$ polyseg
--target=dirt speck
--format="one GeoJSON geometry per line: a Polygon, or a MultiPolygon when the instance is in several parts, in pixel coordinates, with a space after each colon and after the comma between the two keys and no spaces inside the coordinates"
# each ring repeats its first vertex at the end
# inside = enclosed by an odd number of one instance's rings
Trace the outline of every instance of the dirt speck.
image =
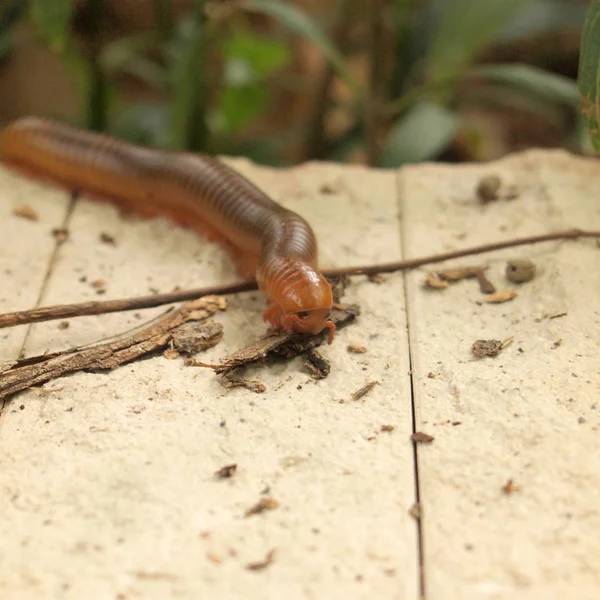
{"type": "Polygon", "coordinates": [[[234,464],[229,464],[222,467],[215,472],[215,476],[219,479],[223,479],[230,478],[234,475],[237,469],[237,464],[233,463],[234,464]]]}
{"type": "Polygon", "coordinates": [[[428,444],[433,442],[435,438],[427,433],[421,432],[416,432],[411,435],[411,441],[418,444],[428,444]]]}
{"type": "Polygon", "coordinates": [[[33,221],[39,221],[39,215],[30,205],[26,204],[21,204],[14,207],[12,211],[14,215],[20,218],[33,221]]]}

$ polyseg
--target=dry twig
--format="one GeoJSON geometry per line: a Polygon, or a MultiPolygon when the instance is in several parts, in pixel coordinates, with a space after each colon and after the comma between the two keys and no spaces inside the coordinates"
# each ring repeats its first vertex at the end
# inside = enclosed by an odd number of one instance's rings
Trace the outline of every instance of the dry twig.
{"type": "MultiPolygon", "coordinates": [[[[322,344],[327,336],[327,331],[314,335],[305,335],[292,333],[278,332],[268,335],[233,353],[223,358],[219,364],[209,364],[197,361],[189,360],[188,364],[192,366],[199,366],[213,369],[217,374],[227,375],[236,369],[271,358],[280,358],[289,359],[308,352],[322,344]]],[[[338,329],[353,322],[360,312],[357,305],[334,305],[331,315],[331,319],[338,329]]]]}
{"type": "Polygon", "coordinates": [[[111,339],[55,353],[22,359],[0,373],[0,399],[4,399],[18,392],[77,371],[100,370],[110,370],[147,354],[173,347],[183,349],[180,338],[185,340],[184,346],[199,351],[214,346],[221,340],[223,333],[221,324],[212,321],[208,318],[222,307],[221,299],[210,297],[186,304],[177,310],[171,310],[156,319],[135,330],[111,339]],[[196,340],[193,345],[189,338],[193,335],[196,340]]]}
{"type": "MultiPolygon", "coordinates": [[[[45,321],[83,316],[142,309],[197,299],[210,295],[228,295],[258,289],[255,280],[217,286],[161,294],[100,302],[97,301],[44,307],[10,313],[0,314],[0,328],[45,321]]],[[[406,270],[461,257],[485,253],[506,248],[557,240],[572,240],[582,238],[600,238],[600,231],[585,231],[574,229],[535,236],[525,237],[417,258],[380,264],[323,270],[326,277],[332,278],[347,275],[369,275],[406,270]]]]}

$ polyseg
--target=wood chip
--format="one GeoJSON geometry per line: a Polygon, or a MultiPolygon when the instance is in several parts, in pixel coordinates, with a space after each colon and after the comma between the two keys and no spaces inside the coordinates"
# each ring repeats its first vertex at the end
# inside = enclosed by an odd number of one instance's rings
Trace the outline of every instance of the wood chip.
{"type": "Polygon", "coordinates": [[[303,363],[309,371],[312,378],[318,380],[323,379],[329,375],[331,368],[330,364],[316,349],[312,349],[303,354],[303,363]]]}
{"type": "Polygon", "coordinates": [[[261,561],[249,563],[246,565],[246,569],[254,571],[262,570],[268,567],[273,562],[275,554],[275,549],[271,549],[267,554],[265,558],[261,561]]]}
{"type": "Polygon", "coordinates": [[[373,283],[380,284],[384,283],[386,281],[386,277],[380,274],[369,274],[368,276],[368,280],[373,283]]]}
{"type": "Polygon", "coordinates": [[[352,344],[347,345],[347,351],[352,353],[359,354],[366,353],[368,349],[364,346],[352,344]]]}
{"type": "Polygon", "coordinates": [[[394,425],[387,425],[387,424],[381,426],[381,432],[391,432],[395,429],[394,425]]]}
{"type": "Polygon", "coordinates": [[[489,356],[496,356],[500,351],[502,346],[502,342],[498,340],[476,340],[472,345],[472,351],[475,356],[479,358],[489,356]]]}
{"type": "Polygon", "coordinates": [[[222,467],[215,472],[215,476],[220,479],[231,478],[235,473],[237,469],[237,464],[229,464],[222,467]]]}
{"type": "Polygon", "coordinates": [[[456,282],[466,278],[476,277],[483,271],[483,267],[473,266],[465,266],[467,267],[451,268],[442,270],[436,272],[440,279],[450,282],[456,282]]]}
{"type": "Polygon", "coordinates": [[[479,358],[490,356],[497,356],[501,350],[502,350],[512,343],[514,337],[510,337],[502,341],[492,339],[490,340],[476,340],[472,345],[472,351],[475,356],[479,358]]]}
{"type": "Polygon", "coordinates": [[[210,322],[206,323],[201,319],[206,319],[208,315],[197,321],[198,311],[192,311],[189,316],[190,320],[179,327],[173,333],[171,343],[173,347],[179,354],[192,355],[205,351],[215,345],[214,339],[222,336],[223,328],[221,324],[216,322],[210,322]]]}
{"type": "Polygon", "coordinates": [[[353,401],[357,401],[366,395],[374,386],[380,383],[377,381],[371,381],[352,394],[351,398],[353,401]]]}
{"type": "Polygon", "coordinates": [[[96,279],[90,283],[91,286],[96,289],[104,289],[106,286],[106,281],[102,279],[96,279]]]}
{"type": "Polygon", "coordinates": [[[426,279],[424,283],[425,287],[433,289],[444,289],[449,287],[448,281],[441,279],[437,273],[433,272],[428,274],[426,279]]]}
{"type": "Polygon", "coordinates": [[[206,556],[210,561],[216,564],[221,564],[223,561],[222,557],[215,553],[211,551],[207,551],[206,556]]]}
{"type": "Polygon", "coordinates": [[[256,504],[246,510],[244,514],[246,518],[247,517],[259,514],[263,512],[277,509],[279,506],[279,502],[271,497],[264,497],[259,500],[256,504]]]}
{"type": "MultiPolygon", "coordinates": [[[[77,371],[96,370],[112,370],[123,364],[169,347],[178,328],[185,323],[202,305],[203,299],[185,304],[176,310],[171,309],[161,316],[134,330],[112,338],[61,352],[50,353],[22,359],[16,362],[8,369],[0,373],[0,399],[8,397],[18,392],[77,371]]],[[[204,327],[212,333],[210,345],[214,346],[222,339],[222,325],[208,321],[198,325],[197,334],[206,341],[204,327]]]]}
{"type": "MultiPolygon", "coordinates": [[[[316,335],[301,335],[293,333],[278,332],[267,335],[253,343],[226,356],[217,365],[190,360],[189,365],[213,369],[217,374],[226,375],[241,367],[258,363],[266,364],[267,360],[289,360],[306,352],[324,343],[328,334],[328,329],[316,335]]],[[[331,317],[336,327],[340,329],[354,322],[360,311],[357,305],[337,305],[332,308],[331,317]]]]}
{"type": "Polygon", "coordinates": [[[416,432],[412,434],[410,439],[415,443],[422,444],[428,444],[434,441],[435,437],[423,432],[416,432]]]}
{"type": "Polygon", "coordinates": [[[30,205],[26,204],[21,204],[13,207],[12,213],[16,216],[25,219],[33,221],[39,221],[39,215],[30,205]]]}
{"type": "Polygon", "coordinates": [[[509,495],[520,490],[520,486],[514,484],[514,483],[513,479],[509,479],[502,487],[502,490],[504,494],[509,495]]]}
{"type": "Polygon", "coordinates": [[[485,267],[477,266],[467,266],[461,267],[451,268],[429,273],[424,286],[435,289],[444,289],[448,287],[450,283],[454,283],[464,279],[473,278],[477,278],[482,293],[491,294],[495,292],[495,286],[489,281],[485,275],[485,267]]]}
{"type": "Polygon", "coordinates": [[[504,291],[497,292],[486,297],[485,300],[487,303],[491,303],[495,304],[507,302],[513,300],[517,295],[516,291],[510,290],[502,290],[504,291]]]}
{"type": "Polygon", "coordinates": [[[267,389],[265,384],[259,381],[253,380],[241,379],[226,375],[220,382],[223,387],[229,390],[238,387],[243,387],[252,391],[256,393],[264,393],[267,389]]]}
{"type": "Polygon", "coordinates": [[[481,270],[476,276],[479,284],[480,290],[483,294],[494,294],[496,291],[496,289],[492,282],[487,278],[483,270],[481,270]]]}

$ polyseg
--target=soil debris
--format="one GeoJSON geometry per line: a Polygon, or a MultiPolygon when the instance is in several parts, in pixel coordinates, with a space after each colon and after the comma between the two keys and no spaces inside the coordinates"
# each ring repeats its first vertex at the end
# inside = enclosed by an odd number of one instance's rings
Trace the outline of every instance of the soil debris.
{"type": "Polygon", "coordinates": [[[330,363],[315,349],[311,349],[303,354],[303,363],[308,370],[312,378],[318,380],[323,379],[329,375],[331,368],[330,363]]]}
{"type": "Polygon", "coordinates": [[[105,244],[115,246],[116,244],[116,238],[113,236],[105,232],[101,232],[99,236],[100,241],[105,244]]]}
{"type": "Polygon", "coordinates": [[[268,567],[273,562],[275,554],[275,549],[273,549],[268,552],[266,556],[263,560],[256,562],[249,563],[246,565],[246,569],[254,571],[262,570],[268,567]]]}
{"type": "MultiPolygon", "coordinates": [[[[260,363],[265,364],[269,360],[289,360],[319,346],[325,342],[329,331],[326,330],[316,335],[301,335],[293,333],[273,332],[246,346],[222,358],[219,364],[210,364],[197,361],[187,362],[192,366],[204,367],[213,369],[217,374],[226,375],[237,369],[248,365],[260,363]]],[[[335,304],[332,310],[331,319],[338,329],[353,323],[360,312],[358,305],[351,304],[347,305],[335,304]]]]}
{"type": "Polygon", "coordinates": [[[492,340],[476,340],[472,345],[472,352],[477,358],[490,357],[496,356],[513,341],[512,336],[503,341],[491,339],[492,340]]]}
{"type": "Polygon", "coordinates": [[[411,441],[417,444],[428,444],[433,442],[435,438],[432,436],[423,432],[416,432],[411,435],[411,441]]]}
{"type": "Polygon", "coordinates": [[[39,221],[39,215],[30,205],[26,204],[21,204],[14,207],[12,213],[16,216],[28,220],[35,221],[39,221]]]}
{"type": "Polygon", "coordinates": [[[371,381],[366,384],[358,390],[352,394],[351,398],[354,402],[362,398],[374,387],[380,383],[377,381],[371,381]]]}
{"type": "Polygon", "coordinates": [[[507,302],[513,300],[517,295],[516,291],[510,290],[504,290],[489,295],[485,298],[485,302],[492,304],[498,304],[507,302]]]}
{"type": "Polygon", "coordinates": [[[221,380],[221,385],[225,388],[229,390],[238,387],[243,387],[258,394],[259,393],[264,393],[267,388],[265,384],[259,381],[255,380],[250,380],[237,378],[227,375],[221,380]]]}
{"type": "Polygon", "coordinates": [[[280,506],[278,501],[270,497],[265,497],[260,499],[257,503],[252,506],[245,511],[244,516],[247,517],[259,514],[263,512],[277,509],[280,506]]]}
{"type": "Polygon", "coordinates": [[[215,476],[219,479],[231,478],[235,473],[237,469],[237,464],[229,464],[222,467],[215,472],[215,476]]]}
{"type": "Polygon", "coordinates": [[[526,259],[514,259],[507,262],[505,273],[506,278],[513,283],[523,283],[531,281],[536,276],[536,266],[533,261],[526,259]]]}
{"type": "Polygon", "coordinates": [[[364,346],[352,344],[349,344],[347,347],[348,352],[358,354],[366,353],[368,349],[364,346]]]}

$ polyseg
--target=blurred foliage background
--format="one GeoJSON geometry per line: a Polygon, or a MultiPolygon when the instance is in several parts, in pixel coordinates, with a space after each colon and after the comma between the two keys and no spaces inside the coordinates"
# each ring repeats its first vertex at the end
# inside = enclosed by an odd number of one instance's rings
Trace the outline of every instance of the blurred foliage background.
{"type": "MultiPolygon", "coordinates": [[[[561,146],[577,152],[588,152],[591,145],[576,81],[586,13],[600,7],[599,0],[0,0],[0,119],[3,123],[25,114],[47,116],[151,146],[219,154],[244,155],[262,164],[283,165],[316,159],[357,162],[386,167],[427,160],[488,160],[526,147],[561,146]]],[[[596,41],[587,52],[589,95],[596,102],[600,40],[597,31],[590,29],[587,39],[596,41]]]]}

